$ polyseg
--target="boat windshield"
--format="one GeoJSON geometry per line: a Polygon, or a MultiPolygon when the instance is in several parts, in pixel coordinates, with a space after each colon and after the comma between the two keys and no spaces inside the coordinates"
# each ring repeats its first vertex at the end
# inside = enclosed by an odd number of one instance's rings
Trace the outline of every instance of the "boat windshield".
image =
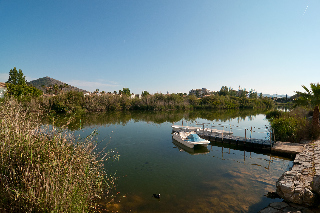
{"type": "Polygon", "coordinates": [[[196,134],[191,134],[186,138],[190,139],[190,141],[195,142],[204,140],[202,139],[196,134]]]}

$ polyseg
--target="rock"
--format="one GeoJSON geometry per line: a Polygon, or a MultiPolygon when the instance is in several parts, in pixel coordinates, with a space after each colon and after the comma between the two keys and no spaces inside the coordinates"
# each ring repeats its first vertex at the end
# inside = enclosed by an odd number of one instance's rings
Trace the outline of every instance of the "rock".
{"type": "Polygon", "coordinates": [[[316,176],[314,176],[311,186],[313,191],[319,195],[320,195],[320,176],[318,175],[316,176]]]}
{"type": "Polygon", "coordinates": [[[320,212],[320,209],[318,208],[309,208],[296,204],[292,203],[280,202],[276,202],[274,203],[270,203],[269,206],[260,211],[259,213],[316,213],[320,212]]]}
{"type": "Polygon", "coordinates": [[[294,184],[292,182],[288,182],[285,180],[285,176],[283,176],[277,181],[276,186],[276,190],[278,195],[284,199],[289,198],[293,195],[294,191],[294,184]]]}
{"type": "Polygon", "coordinates": [[[260,213],[279,213],[279,211],[278,210],[271,207],[268,207],[264,209],[259,212],[260,213]]]}
{"type": "Polygon", "coordinates": [[[320,152],[317,152],[317,156],[313,150],[320,150],[320,141],[313,143],[316,145],[306,145],[303,151],[297,155],[294,161],[294,165],[291,170],[284,173],[279,179],[276,184],[276,188],[278,195],[286,201],[307,206],[312,206],[316,204],[320,195],[320,166],[318,160],[320,157],[320,152]]]}
{"type": "Polygon", "coordinates": [[[317,195],[315,194],[307,188],[305,188],[303,198],[303,204],[308,206],[312,206],[317,202],[315,202],[317,198],[317,195]]]}
{"type": "Polygon", "coordinates": [[[281,211],[284,212],[292,213],[290,212],[294,213],[292,212],[297,213],[303,213],[301,211],[296,209],[293,207],[290,206],[285,208],[281,211]]]}
{"type": "Polygon", "coordinates": [[[271,203],[269,206],[276,209],[280,210],[281,209],[289,206],[287,203],[283,202],[274,202],[276,203],[271,203]]]}

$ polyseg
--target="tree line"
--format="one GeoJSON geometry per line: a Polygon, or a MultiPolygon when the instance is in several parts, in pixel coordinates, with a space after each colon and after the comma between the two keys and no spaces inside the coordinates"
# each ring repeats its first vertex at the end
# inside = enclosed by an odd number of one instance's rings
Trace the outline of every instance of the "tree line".
{"type": "Polygon", "coordinates": [[[177,94],[163,94],[145,95],[140,98],[132,98],[127,95],[117,95],[105,93],[106,94],[92,95],[84,95],[82,92],[71,91],[66,93],[62,93],[58,95],[49,97],[41,97],[34,100],[36,105],[40,104],[45,109],[49,111],[53,111],[62,113],[69,112],[83,111],[84,112],[100,112],[109,111],[132,110],[150,110],[154,111],[173,110],[209,109],[242,109],[265,108],[273,107],[273,101],[268,98],[253,99],[245,97],[240,98],[238,97],[223,96],[213,95],[201,98],[197,98],[192,95],[185,96],[177,94]]]}
{"type": "Polygon", "coordinates": [[[264,108],[268,108],[273,106],[273,101],[268,98],[259,97],[252,95],[244,95],[244,92],[238,96],[234,96],[232,92],[226,87],[222,87],[220,92],[206,96],[198,97],[195,95],[188,95],[180,93],[176,94],[165,94],[157,93],[152,95],[146,91],[142,92],[142,97],[131,98],[129,88],[124,88],[117,93],[94,93],[90,95],[85,95],[81,92],[74,91],[60,92],[53,96],[43,96],[42,91],[34,87],[28,85],[21,70],[15,68],[9,71],[9,78],[6,83],[7,87],[7,97],[13,97],[19,100],[27,107],[37,111],[39,107],[46,112],[68,113],[79,112],[100,112],[109,111],[132,110],[151,110],[155,111],[172,110],[210,109],[241,109],[264,108]]]}

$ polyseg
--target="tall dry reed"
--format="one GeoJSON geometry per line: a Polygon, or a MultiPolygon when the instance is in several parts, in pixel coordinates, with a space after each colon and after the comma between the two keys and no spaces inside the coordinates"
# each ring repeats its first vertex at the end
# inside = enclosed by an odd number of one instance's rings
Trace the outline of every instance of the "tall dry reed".
{"type": "Polygon", "coordinates": [[[106,174],[103,170],[103,161],[106,156],[100,156],[100,159],[94,152],[96,148],[96,143],[89,136],[81,142],[76,142],[73,136],[67,134],[66,131],[58,131],[54,128],[44,127],[37,122],[37,116],[31,115],[25,110],[14,100],[7,100],[0,105],[0,212],[89,212],[95,209],[95,205],[94,201],[102,194],[105,184],[105,178],[106,174]]]}

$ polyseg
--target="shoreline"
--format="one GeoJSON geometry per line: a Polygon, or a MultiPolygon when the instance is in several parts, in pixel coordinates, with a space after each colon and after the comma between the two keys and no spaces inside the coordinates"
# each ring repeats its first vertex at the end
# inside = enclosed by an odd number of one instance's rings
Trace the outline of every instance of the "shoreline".
{"type": "Polygon", "coordinates": [[[277,142],[272,152],[279,154],[279,153],[286,154],[295,155],[293,167],[290,170],[283,173],[276,183],[277,193],[284,201],[280,202],[275,202],[270,204],[259,212],[260,213],[305,212],[320,212],[319,206],[317,206],[320,196],[320,140],[312,142],[307,142],[303,144],[291,144],[287,142],[277,142]]]}

